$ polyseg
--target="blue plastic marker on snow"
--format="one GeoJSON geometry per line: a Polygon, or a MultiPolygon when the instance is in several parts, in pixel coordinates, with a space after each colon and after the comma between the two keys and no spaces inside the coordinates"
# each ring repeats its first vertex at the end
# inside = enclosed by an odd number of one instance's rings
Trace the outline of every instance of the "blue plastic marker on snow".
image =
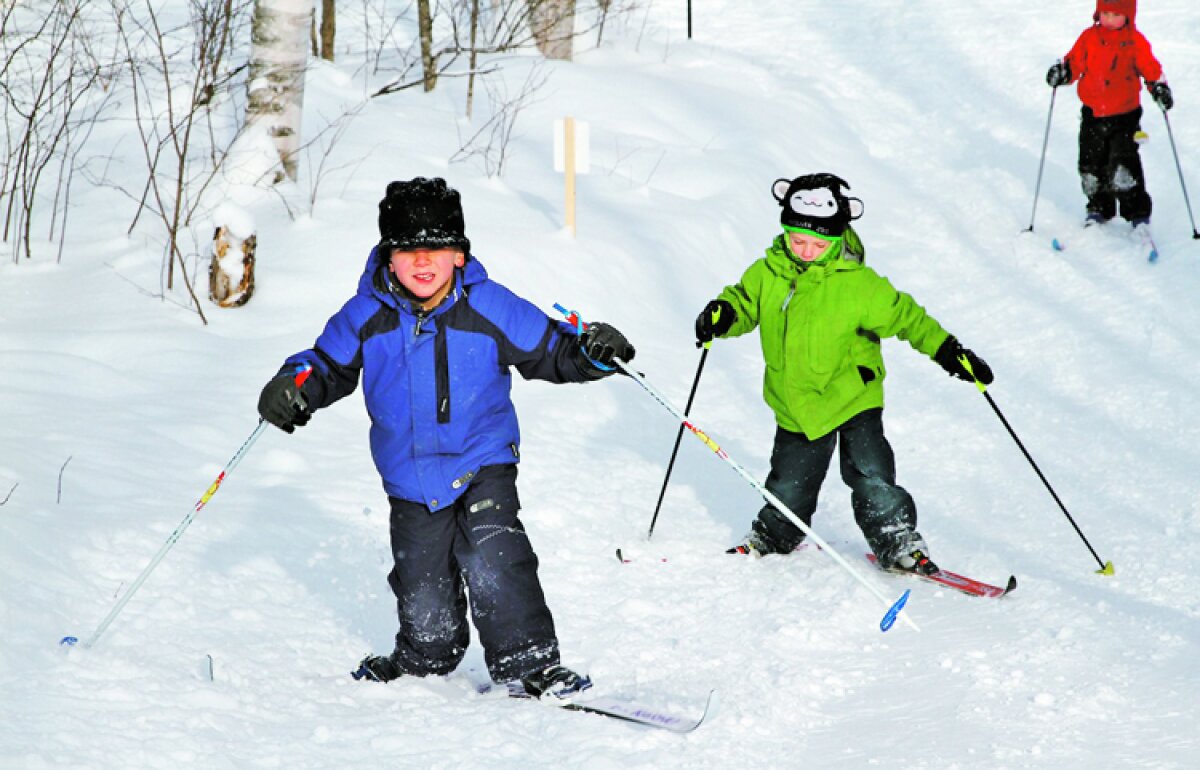
{"type": "Polygon", "coordinates": [[[895,603],[887,612],[880,623],[880,628],[881,632],[887,632],[894,624],[900,611],[903,609],[911,593],[911,589],[906,589],[900,597],[895,603]]]}

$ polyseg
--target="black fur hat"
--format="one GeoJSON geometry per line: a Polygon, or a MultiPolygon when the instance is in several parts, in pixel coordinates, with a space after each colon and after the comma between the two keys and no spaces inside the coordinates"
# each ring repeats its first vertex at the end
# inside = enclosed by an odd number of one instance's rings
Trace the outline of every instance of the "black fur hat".
{"type": "Polygon", "coordinates": [[[779,179],[772,185],[772,192],[782,208],[781,222],[785,227],[802,228],[830,238],[841,236],[852,221],[861,217],[864,209],[861,200],[844,195],[850,188],[844,180],[830,173],[818,173],[801,176],[791,180],[779,179]]]}
{"type": "Polygon", "coordinates": [[[468,255],[470,251],[470,241],[465,235],[465,226],[459,193],[440,178],[430,179],[420,177],[407,181],[394,181],[388,184],[385,196],[379,205],[380,252],[387,254],[392,249],[423,249],[458,248],[468,255]]]}

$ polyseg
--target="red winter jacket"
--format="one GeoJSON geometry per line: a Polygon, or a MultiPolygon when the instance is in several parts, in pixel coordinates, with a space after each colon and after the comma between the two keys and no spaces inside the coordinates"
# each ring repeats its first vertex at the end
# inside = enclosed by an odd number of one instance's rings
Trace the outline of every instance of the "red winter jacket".
{"type": "Polygon", "coordinates": [[[1162,79],[1162,67],[1153,55],[1149,41],[1134,27],[1133,15],[1127,14],[1129,21],[1120,30],[1108,30],[1097,24],[1082,33],[1065,59],[1070,68],[1072,82],[1079,81],[1078,94],[1082,102],[1093,110],[1097,118],[1130,112],[1140,105],[1141,78],[1150,83],[1162,79]]]}

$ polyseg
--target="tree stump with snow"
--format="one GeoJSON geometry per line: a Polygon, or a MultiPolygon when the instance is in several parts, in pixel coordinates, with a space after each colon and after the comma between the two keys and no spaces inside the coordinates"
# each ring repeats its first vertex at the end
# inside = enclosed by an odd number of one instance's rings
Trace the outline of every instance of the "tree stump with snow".
{"type": "Polygon", "coordinates": [[[213,252],[209,273],[209,295],[211,300],[221,307],[227,308],[243,306],[252,298],[255,285],[254,273],[256,242],[256,235],[252,232],[244,237],[237,236],[229,226],[221,225],[215,229],[213,244],[213,252]]]}

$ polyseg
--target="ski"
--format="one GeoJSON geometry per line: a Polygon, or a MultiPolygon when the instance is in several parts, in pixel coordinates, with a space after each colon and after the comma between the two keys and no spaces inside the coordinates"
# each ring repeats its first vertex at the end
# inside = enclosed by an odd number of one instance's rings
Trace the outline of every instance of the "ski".
{"type": "MultiPolygon", "coordinates": [[[[694,731],[708,718],[716,691],[710,690],[699,716],[687,716],[673,709],[658,706],[636,697],[620,695],[591,695],[591,687],[574,697],[560,699],[548,694],[539,699],[526,693],[519,683],[496,684],[483,672],[473,668],[442,677],[429,677],[434,682],[418,681],[429,689],[450,697],[454,688],[445,686],[448,680],[465,680],[474,697],[485,699],[499,698],[534,702],[548,707],[593,714],[620,721],[682,734],[694,731]]],[[[362,680],[357,671],[350,674],[357,681],[362,680]]]]}
{"type": "Polygon", "coordinates": [[[635,701],[616,697],[596,697],[585,700],[572,700],[550,703],[565,710],[578,711],[682,734],[690,733],[696,729],[706,720],[715,691],[710,691],[702,712],[698,717],[685,716],[663,709],[639,704],[635,701]]]}
{"type": "Polygon", "coordinates": [[[532,701],[539,704],[571,711],[576,711],[682,734],[694,731],[707,719],[716,690],[709,692],[702,711],[698,717],[686,716],[672,710],[649,705],[634,698],[623,696],[592,696],[585,693],[575,698],[559,699],[549,695],[539,699],[521,694],[514,694],[502,686],[493,685],[490,681],[476,688],[479,694],[503,693],[509,698],[532,701]]]}
{"type": "MultiPolygon", "coordinates": [[[[624,554],[621,548],[616,548],[616,557],[622,564],[628,564],[635,561],[634,557],[624,554]]],[[[665,563],[669,560],[665,556],[657,557],[657,560],[661,563],[665,563]]]]}
{"type": "Polygon", "coordinates": [[[1159,253],[1148,224],[1141,224],[1134,228],[1135,233],[1139,237],[1141,252],[1148,262],[1155,263],[1159,257],[1159,253]]]}
{"type": "Polygon", "coordinates": [[[890,570],[880,567],[874,554],[867,553],[866,558],[882,570],[894,574],[909,575],[950,588],[972,596],[988,598],[1002,598],[1017,588],[1017,582],[1015,576],[1010,576],[1005,587],[1001,587],[982,582],[965,576],[942,569],[935,573],[927,575],[901,570],[890,570]]]}
{"type": "MultiPolygon", "coordinates": [[[[1146,261],[1152,264],[1156,263],[1160,255],[1157,246],[1147,225],[1140,225],[1134,229],[1134,233],[1138,238],[1138,244],[1139,252],[1146,261]]],[[[1068,243],[1059,237],[1052,237],[1050,243],[1051,248],[1057,252],[1067,251],[1068,243]]]]}

